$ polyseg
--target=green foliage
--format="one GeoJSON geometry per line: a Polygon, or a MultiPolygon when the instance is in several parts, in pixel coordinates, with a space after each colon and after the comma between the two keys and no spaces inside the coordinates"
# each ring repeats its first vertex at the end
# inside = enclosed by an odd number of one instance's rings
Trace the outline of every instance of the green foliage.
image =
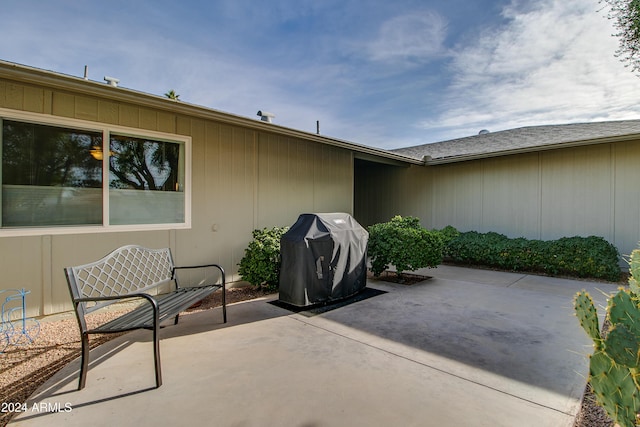
{"type": "MultiPolygon", "coordinates": [[[[495,232],[481,233],[472,231],[463,233],[449,241],[445,249],[445,257],[455,263],[493,267],[508,270],[538,272],[555,275],[569,275],[575,277],[588,277],[618,282],[620,274],[619,262],[619,254],[616,247],[600,237],[567,237],[552,241],[530,240],[523,238],[511,239],[495,232]]],[[[640,269],[640,253],[637,263],[640,269]]]]}
{"type": "Polygon", "coordinates": [[[640,1],[636,0],[599,0],[610,6],[607,17],[614,21],[613,24],[616,30],[615,36],[619,38],[619,47],[615,52],[615,56],[632,68],[632,72],[639,73],[640,71],[640,1]]]}
{"type": "Polygon", "coordinates": [[[288,229],[288,227],[274,227],[270,229],[266,228],[259,230],[254,230],[252,233],[253,239],[245,250],[245,253],[239,264],[239,273],[243,279],[255,286],[261,286],[273,290],[277,290],[279,281],[280,265],[280,240],[282,236],[288,229]]]}
{"type": "Polygon", "coordinates": [[[444,246],[446,247],[452,240],[460,235],[460,232],[454,227],[450,225],[447,226],[440,230],[432,230],[440,233],[443,241],[444,246]]]}
{"type": "Polygon", "coordinates": [[[441,232],[427,230],[421,226],[418,218],[395,216],[389,222],[376,224],[369,227],[368,255],[371,259],[371,270],[377,277],[391,265],[395,266],[399,276],[404,271],[413,271],[425,267],[434,267],[442,263],[443,239],[441,232]]]}
{"type": "Polygon", "coordinates": [[[632,251],[629,261],[631,278],[630,276],[629,281],[629,286],[632,292],[637,295],[640,295],[640,250],[636,249],[632,251]],[[638,278],[638,280],[635,279],[638,278]]]}
{"type": "Polygon", "coordinates": [[[608,331],[604,347],[607,351],[607,354],[620,366],[628,368],[638,367],[638,352],[640,349],[638,340],[639,336],[631,331],[624,325],[618,323],[615,327],[608,331]]]}
{"type": "Polygon", "coordinates": [[[609,416],[621,427],[632,427],[636,426],[637,414],[640,409],[640,398],[637,383],[637,376],[634,378],[630,373],[630,369],[618,365],[604,352],[596,351],[590,358],[590,370],[589,381],[594,391],[598,404],[604,408],[609,416]]]}
{"type": "Polygon", "coordinates": [[[574,306],[576,315],[578,318],[582,327],[593,341],[596,349],[600,350],[602,346],[602,341],[599,327],[599,323],[597,315],[597,311],[595,307],[592,299],[587,292],[581,292],[576,295],[574,301],[574,306]]]}
{"type": "Polygon", "coordinates": [[[640,297],[637,291],[637,284],[640,279],[640,271],[637,267],[640,260],[640,252],[632,253],[630,273],[630,289],[621,289],[609,300],[606,315],[606,322],[611,326],[606,336],[599,332],[596,309],[590,296],[584,291],[577,293],[574,302],[574,309],[582,327],[594,342],[594,352],[590,358],[589,379],[598,403],[617,424],[623,427],[632,427],[638,425],[638,415],[640,411],[640,297]]]}
{"type": "Polygon", "coordinates": [[[180,95],[176,93],[174,89],[172,89],[165,93],[165,97],[176,101],[180,101],[179,100],[180,95]]]}

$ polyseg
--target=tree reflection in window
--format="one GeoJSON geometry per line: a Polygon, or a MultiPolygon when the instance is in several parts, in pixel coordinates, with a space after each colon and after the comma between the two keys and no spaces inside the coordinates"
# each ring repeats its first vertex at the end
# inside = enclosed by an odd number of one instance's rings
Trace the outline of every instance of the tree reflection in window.
{"type": "Polygon", "coordinates": [[[26,123],[14,122],[6,120],[3,122],[2,171],[2,184],[9,185],[66,186],[88,188],[100,188],[102,184],[102,164],[88,155],[92,146],[102,146],[102,134],[97,132],[85,132],[77,130],[26,123]]]}
{"type": "Polygon", "coordinates": [[[111,154],[109,159],[110,179],[110,187],[116,189],[129,189],[159,191],[180,191],[179,181],[180,145],[176,143],[150,140],[126,136],[112,135],[110,141],[110,148],[111,154]]]}
{"type": "Polygon", "coordinates": [[[102,162],[96,160],[89,154],[92,146],[102,146],[102,133],[89,131],[2,120],[2,190],[0,198],[2,199],[1,227],[20,227],[96,224],[102,224],[102,162]]]}

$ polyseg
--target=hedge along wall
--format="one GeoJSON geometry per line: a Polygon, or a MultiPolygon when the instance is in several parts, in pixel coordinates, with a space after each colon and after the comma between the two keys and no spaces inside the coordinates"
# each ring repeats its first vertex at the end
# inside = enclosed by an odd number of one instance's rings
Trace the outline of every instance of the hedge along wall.
{"type": "Polygon", "coordinates": [[[510,239],[503,235],[494,232],[482,233],[472,231],[462,233],[450,240],[445,247],[445,258],[458,264],[479,265],[515,271],[537,272],[554,275],[567,275],[573,277],[595,278],[616,282],[620,279],[619,254],[615,246],[600,237],[595,236],[583,237],[566,237],[551,241],[531,240],[523,238],[510,239]]]}
{"type": "MultiPolygon", "coordinates": [[[[420,217],[425,228],[440,228],[451,224],[461,231],[496,232],[512,238],[523,237],[528,239],[549,240],[575,236],[599,236],[616,246],[623,257],[631,253],[640,240],[640,187],[635,183],[640,182],[640,140],[625,141],[506,156],[433,166],[402,168],[388,166],[363,168],[362,190],[356,185],[356,218],[364,218],[366,225],[386,221],[395,214],[420,217]],[[411,190],[416,196],[404,197],[411,190]],[[360,192],[368,197],[357,197],[360,192]]],[[[626,262],[622,259],[619,267],[628,268],[626,262]]]]}

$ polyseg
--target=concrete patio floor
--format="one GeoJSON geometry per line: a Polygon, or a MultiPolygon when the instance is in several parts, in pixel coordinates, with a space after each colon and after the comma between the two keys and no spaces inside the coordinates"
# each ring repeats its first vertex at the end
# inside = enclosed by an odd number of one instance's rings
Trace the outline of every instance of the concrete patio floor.
{"type": "Polygon", "coordinates": [[[145,426],[149,425],[282,426],[311,427],[344,426],[572,426],[586,381],[590,343],[573,314],[572,299],[575,292],[586,288],[600,304],[606,304],[602,292],[615,292],[616,285],[446,266],[420,272],[433,278],[409,287],[370,279],[368,286],[388,292],[314,317],[295,314],[268,303],[269,298],[235,304],[228,307],[229,324],[222,324],[220,309],[183,316],[179,325],[162,329],[161,353],[164,385],[154,390],[153,357],[150,331],[133,331],[93,350],[86,388],[76,392],[79,359],[62,369],[28,400],[28,410],[13,419],[11,426],[145,426]]]}

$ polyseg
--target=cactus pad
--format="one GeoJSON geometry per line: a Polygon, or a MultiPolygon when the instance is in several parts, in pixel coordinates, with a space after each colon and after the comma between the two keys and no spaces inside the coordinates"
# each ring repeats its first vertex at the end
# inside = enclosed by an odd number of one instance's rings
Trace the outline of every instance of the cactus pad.
{"type": "Polygon", "coordinates": [[[630,293],[622,290],[609,300],[608,313],[608,318],[613,326],[619,323],[624,325],[635,335],[640,337],[640,309],[637,302],[633,300],[630,293]]]}
{"type": "Polygon", "coordinates": [[[638,368],[640,345],[640,339],[635,335],[623,324],[616,324],[608,333],[605,342],[605,352],[614,360],[616,364],[629,368],[638,368]]]}
{"type": "Polygon", "coordinates": [[[597,312],[592,299],[586,291],[583,291],[576,294],[574,301],[574,306],[576,315],[578,318],[582,327],[589,336],[594,342],[596,349],[601,349],[601,345],[602,341],[599,329],[599,325],[598,321],[597,312]]]}
{"type": "Polygon", "coordinates": [[[637,414],[640,409],[640,393],[631,375],[630,370],[618,365],[602,351],[597,351],[591,356],[590,365],[590,375],[589,379],[598,403],[605,409],[608,415],[618,423],[622,427],[635,427],[637,414]]]}

